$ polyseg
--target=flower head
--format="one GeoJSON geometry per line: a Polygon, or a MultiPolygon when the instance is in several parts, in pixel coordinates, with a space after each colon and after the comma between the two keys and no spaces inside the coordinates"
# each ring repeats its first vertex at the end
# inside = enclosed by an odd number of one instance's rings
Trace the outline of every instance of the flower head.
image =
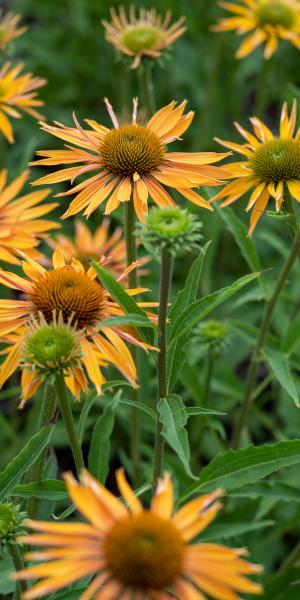
{"type": "Polygon", "coordinates": [[[25,171],[7,186],[7,171],[3,169],[0,173],[0,260],[6,262],[13,264],[19,264],[20,260],[17,251],[25,251],[31,256],[35,258],[41,258],[40,254],[36,249],[40,241],[49,230],[60,227],[56,222],[40,219],[58,205],[55,203],[45,203],[44,201],[49,194],[50,190],[46,189],[42,191],[32,192],[16,198],[27,180],[29,175],[29,171],[25,171]]]}
{"type": "MultiPolygon", "coordinates": [[[[98,261],[103,257],[107,258],[106,266],[116,276],[120,275],[126,269],[126,247],[124,238],[122,236],[122,228],[117,226],[111,236],[109,234],[110,220],[105,217],[93,235],[88,227],[81,220],[76,220],[75,225],[75,234],[74,241],[62,234],[58,235],[55,240],[51,239],[48,240],[49,245],[54,249],[59,246],[67,263],[70,263],[75,256],[84,266],[87,271],[89,267],[91,258],[98,261]]],[[[143,265],[149,261],[149,257],[144,257],[138,261],[143,265]]],[[[139,269],[139,275],[146,273],[139,269]]]]}
{"type": "Polygon", "coordinates": [[[223,31],[236,30],[239,36],[247,33],[252,32],[243,42],[240,46],[236,54],[237,58],[241,59],[248,55],[260,45],[265,43],[264,54],[264,58],[269,59],[276,52],[280,39],[289,41],[300,50],[300,2],[297,0],[240,0],[240,3],[220,2],[220,6],[232,13],[234,16],[222,19],[219,24],[213,27],[213,31],[223,31]]]}
{"type": "Polygon", "coordinates": [[[257,223],[267,206],[270,198],[274,199],[277,213],[279,211],[284,200],[284,196],[287,190],[296,201],[300,202],[300,129],[294,137],[296,122],[296,102],[294,101],[290,117],[288,113],[287,103],[283,105],[280,122],[279,135],[275,137],[268,127],[256,117],[250,118],[254,131],[254,135],[236,124],[237,129],[245,139],[246,143],[242,145],[217,139],[221,144],[243,155],[246,159],[241,162],[237,162],[226,165],[233,181],[226,185],[211,201],[224,199],[221,208],[235,202],[251,189],[253,190],[246,208],[247,212],[252,209],[250,223],[249,236],[251,236],[257,223]]]}
{"type": "Polygon", "coordinates": [[[72,183],[77,176],[93,171],[97,172],[69,190],[57,195],[61,196],[77,194],[63,217],[71,216],[82,210],[87,217],[106,200],[105,214],[109,214],[125,201],[133,201],[138,220],[144,222],[148,209],[148,195],[160,207],[171,207],[176,205],[164,186],[174,188],[187,199],[199,206],[210,209],[208,202],[192,189],[200,185],[211,186],[217,185],[220,179],[228,176],[227,172],[210,164],[220,161],[227,154],[209,153],[193,153],[167,152],[167,145],[179,138],[188,128],[193,118],[193,112],[184,114],[186,100],[178,106],[173,102],[158,111],[145,126],[137,125],[137,100],[134,100],[132,124],[120,125],[108,101],[106,103],[115,128],[109,129],[92,120],[85,120],[90,129],[83,129],[74,115],[75,128],[65,126],[59,123],[53,126],[42,123],[43,130],[67,142],[67,149],[39,151],[39,155],[44,157],[33,165],[52,165],[77,163],[77,166],[68,167],[34,181],[35,185],[71,180],[72,183]]]}
{"type": "Polygon", "coordinates": [[[150,247],[154,254],[160,254],[161,250],[166,249],[170,254],[175,255],[186,253],[197,247],[202,237],[200,231],[202,228],[202,223],[196,220],[195,216],[190,213],[186,210],[183,210],[178,207],[153,209],[149,213],[145,226],[141,230],[141,238],[146,248],[150,247]]]}
{"type": "Polygon", "coordinates": [[[132,68],[137,68],[140,64],[143,57],[152,59],[160,56],[162,52],[183,34],[186,29],[184,25],[185,18],[183,17],[171,25],[171,11],[167,12],[164,18],[157,14],[156,9],[146,10],[141,8],[137,16],[135,7],[131,5],[128,19],[124,7],[119,7],[118,13],[112,6],[110,10],[111,14],[111,23],[103,19],[102,23],[106,31],[106,39],[120,52],[135,59],[132,64],[132,68]]]}
{"type": "Polygon", "coordinates": [[[215,518],[222,505],[217,501],[223,492],[219,490],[194,499],[173,514],[173,486],[168,474],[159,483],[149,511],[145,510],[124,477],[123,470],[118,470],[117,475],[118,486],[128,508],[87,472],[83,470],[81,486],[69,473],[65,477],[71,500],[89,523],[54,523],[29,521],[28,526],[37,532],[20,539],[25,544],[43,546],[41,550],[29,554],[29,560],[44,561],[39,565],[30,567],[16,574],[18,579],[41,579],[24,596],[24,600],[32,600],[56,591],[87,575],[95,575],[80,600],[116,600],[136,598],[143,600],[179,598],[183,600],[206,600],[206,594],[215,599],[225,598],[239,600],[239,592],[259,594],[262,590],[260,585],[250,580],[247,576],[261,572],[260,566],[249,563],[241,558],[245,553],[244,549],[235,549],[216,544],[202,543],[189,544],[191,540],[200,534],[215,518]]]}
{"type": "Polygon", "coordinates": [[[24,26],[20,27],[18,26],[21,18],[20,15],[15,14],[8,11],[0,20],[0,51],[2,51],[9,45],[11,41],[20,36],[28,29],[24,26]]]}
{"type": "MultiPolygon", "coordinates": [[[[26,255],[22,267],[27,278],[23,278],[13,273],[0,270],[0,283],[23,293],[23,300],[0,300],[0,334],[3,342],[8,345],[5,351],[8,355],[0,368],[0,385],[2,385],[24,360],[24,343],[28,343],[28,334],[24,326],[32,321],[32,316],[51,325],[55,321],[54,314],[59,318],[58,323],[72,324],[72,329],[80,333],[80,349],[81,353],[80,368],[72,368],[72,372],[66,371],[66,382],[73,394],[79,397],[81,390],[86,390],[87,384],[83,372],[83,368],[99,394],[104,378],[100,367],[112,365],[126,377],[132,385],[136,386],[136,370],[134,362],[125,342],[129,342],[146,349],[150,347],[141,341],[134,328],[127,326],[122,327],[102,324],[107,318],[123,314],[119,305],[112,301],[106,289],[97,281],[95,270],[91,266],[87,272],[79,260],[74,259],[71,265],[66,265],[62,252],[58,248],[53,255],[53,268],[48,270],[26,255]]],[[[22,373],[22,406],[33,394],[42,381],[30,364],[24,366],[22,373]]],[[[119,282],[138,264],[132,264],[118,278],[119,282]]],[[[131,296],[144,291],[142,288],[127,291],[131,296]]],[[[156,303],[139,303],[144,307],[156,305],[156,303]]],[[[32,354],[27,345],[27,363],[32,354]]]]}
{"type": "Polygon", "coordinates": [[[41,116],[35,109],[35,107],[43,105],[42,101],[36,98],[37,94],[36,90],[45,84],[46,80],[33,76],[31,72],[20,75],[23,65],[21,63],[12,68],[10,62],[6,62],[0,71],[0,130],[10,143],[14,142],[13,128],[8,117],[19,118],[22,116],[20,110],[36,118],[41,118],[41,116]]]}

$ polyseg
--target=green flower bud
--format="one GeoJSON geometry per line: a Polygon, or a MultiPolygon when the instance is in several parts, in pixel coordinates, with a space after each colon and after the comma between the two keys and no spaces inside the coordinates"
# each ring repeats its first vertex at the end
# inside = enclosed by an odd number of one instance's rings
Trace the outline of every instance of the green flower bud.
{"type": "Polygon", "coordinates": [[[215,320],[208,320],[201,323],[198,328],[196,332],[196,343],[199,343],[208,348],[215,351],[219,351],[227,345],[228,341],[228,331],[227,324],[221,321],[215,320]]]}
{"type": "Polygon", "coordinates": [[[3,545],[10,541],[14,540],[16,536],[22,534],[22,528],[25,516],[25,513],[19,511],[19,507],[14,505],[13,503],[8,502],[6,503],[0,503],[0,545],[3,545]]]}
{"type": "Polygon", "coordinates": [[[148,250],[158,256],[163,249],[168,250],[173,256],[186,253],[199,246],[199,243],[202,238],[200,231],[202,228],[202,223],[196,220],[196,217],[187,211],[176,207],[172,208],[152,209],[149,213],[145,226],[140,234],[142,242],[148,250]]]}
{"type": "Polygon", "coordinates": [[[79,364],[81,357],[80,338],[79,333],[72,328],[70,322],[64,323],[61,316],[57,320],[54,315],[53,323],[48,324],[41,315],[39,321],[33,320],[29,327],[23,346],[22,361],[25,366],[30,366],[34,369],[39,370],[42,375],[44,375],[58,371],[62,372],[79,364]]]}

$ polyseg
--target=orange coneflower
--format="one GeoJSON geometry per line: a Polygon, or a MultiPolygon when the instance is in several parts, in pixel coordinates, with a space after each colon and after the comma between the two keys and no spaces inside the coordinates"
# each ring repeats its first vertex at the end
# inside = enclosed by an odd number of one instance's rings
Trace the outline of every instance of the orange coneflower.
{"type": "Polygon", "coordinates": [[[0,50],[4,50],[12,40],[20,36],[27,30],[27,26],[18,27],[21,18],[20,15],[15,14],[10,11],[0,18],[0,50]]]}
{"type": "MultiPolygon", "coordinates": [[[[75,234],[74,241],[62,234],[58,235],[55,240],[51,239],[47,240],[52,248],[59,246],[62,251],[67,262],[71,262],[74,257],[80,260],[85,267],[89,269],[90,263],[90,259],[98,260],[104,256],[109,258],[107,268],[116,275],[121,274],[126,267],[126,246],[124,238],[122,236],[122,228],[118,226],[110,236],[109,234],[110,220],[106,217],[93,235],[88,227],[82,221],[78,220],[75,223],[75,234]]],[[[149,261],[149,257],[144,257],[138,261],[143,265],[149,261]]],[[[144,273],[139,269],[139,275],[144,273]]]]}
{"type": "Polygon", "coordinates": [[[38,532],[19,538],[22,543],[41,546],[40,550],[29,554],[27,559],[43,561],[41,565],[26,568],[15,576],[19,579],[42,579],[23,595],[25,600],[32,600],[54,592],[86,576],[94,576],[81,596],[80,600],[144,600],[170,600],[175,597],[181,600],[205,600],[207,596],[220,600],[240,600],[240,592],[258,594],[262,592],[261,586],[249,579],[248,575],[261,573],[261,566],[244,561],[245,549],[228,548],[222,545],[201,542],[190,544],[191,540],[200,534],[214,519],[222,506],[217,500],[222,494],[221,490],[204,495],[191,501],[173,514],[173,486],[168,474],[159,483],[149,511],[145,510],[124,477],[123,470],[118,470],[117,475],[118,486],[128,508],[86,471],[82,471],[82,486],[69,473],[65,477],[71,500],[89,523],[55,523],[27,521],[28,526],[38,532]]]}
{"type": "Polygon", "coordinates": [[[250,118],[254,131],[255,136],[236,123],[236,127],[247,142],[242,145],[217,139],[224,146],[243,155],[246,159],[241,162],[237,162],[226,165],[226,169],[231,173],[232,182],[226,185],[212,200],[213,201],[225,198],[221,205],[222,208],[236,201],[246,194],[249,190],[254,188],[246,208],[247,212],[253,209],[250,221],[249,237],[251,236],[258,221],[266,208],[270,198],[274,198],[276,211],[279,212],[287,191],[296,201],[300,202],[300,129],[294,137],[296,122],[296,103],[295,101],[289,118],[286,102],[282,107],[280,123],[279,136],[274,136],[268,127],[256,117],[250,118]]]}
{"type": "Polygon", "coordinates": [[[270,59],[277,49],[280,39],[289,41],[300,50],[300,2],[297,0],[240,0],[240,3],[220,2],[220,6],[232,13],[234,16],[222,19],[217,25],[213,27],[213,31],[223,31],[236,30],[239,36],[247,33],[252,32],[244,41],[240,46],[236,54],[237,58],[241,59],[248,55],[261,44],[265,44],[264,53],[264,59],[270,59]]]}
{"type": "Polygon", "coordinates": [[[188,128],[193,118],[194,112],[184,113],[186,100],[178,106],[173,102],[158,111],[145,126],[137,125],[137,100],[134,101],[132,123],[120,126],[111,106],[106,99],[107,106],[114,125],[114,129],[109,129],[91,120],[85,120],[91,129],[82,129],[74,114],[75,128],[65,126],[59,123],[53,126],[42,123],[43,130],[68,142],[66,150],[44,150],[37,153],[44,158],[32,164],[36,165],[52,165],[80,163],[80,165],[68,167],[35,181],[34,185],[70,180],[72,183],[77,176],[94,171],[94,175],[58,196],[77,194],[63,217],[75,214],[82,210],[87,217],[107,199],[105,213],[109,214],[125,201],[133,201],[136,213],[140,221],[144,221],[148,208],[148,194],[159,207],[174,206],[174,202],[164,186],[174,188],[190,201],[207,209],[211,209],[210,205],[192,189],[201,185],[209,186],[218,185],[220,178],[228,176],[227,172],[210,164],[220,161],[226,155],[212,152],[194,153],[167,152],[167,145],[181,136],[188,128]]]}
{"type": "MultiPolygon", "coordinates": [[[[40,315],[49,323],[53,323],[53,315],[61,316],[63,322],[68,323],[71,319],[74,327],[81,333],[82,364],[99,394],[104,380],[100,367],[103,360],[116,368],[136,387],[136,368],[130,352],[124,340],[146,349],[150,347],[140,340],[134,328],[127,326],[101,325],[105,319],[123,314],[122,310],[118,304],[112,301],[106,289],[100,284],[92,267],[87,272],[79,260],[74,259],[71,265],[66,265],[62,252],[58,248],[53,255],[53,269],[48,270],[26,255],[22,266],[27,279],[10,272],[0,270],[0,282],[8,287],[22,292],[24,296],[22,300],[0,299],[0,335],[7,339],[8,344],[12,344],[0,369],[0,386],[2,386],[15,369],[21,364],[24,339],[24,330],[18,335],[20,329],[34,317],[39,319],[40,315]]],[[[122,280],[138,263],[130,265],[118,278],[118,282],[122,280]]],[[[128,289],[127,293],[132,296],[143,291],[143,287],[138,289],[128,289]]],[[[144,303],[138,304],[143,307],[156,306],[156,303],[144,303]]]]}
{"type": "Polygon", "coordinates": [[[50,230],[59,227],[57,223],[40,218],[49,213],[52,209],[56,207],[58,203],[42,203],[49,194],[50,190],[48,189],[41,191],[25,194],[23,196],[16,198],[28,178],[29,170],[25,171],[7,186],[7,171],[3,169],[0,173],[0,260],[13,264],[19,264],[18,250],[25,251],[31,256],[37,258],[41,256],[39,252],[35,249],[39,244],[41,238],[50,230]]]}
{"type": "Polygon", "coordinates": [[[36,90],[45,84],[46,80],[34,76],[30,73],[19,75],[23,67],[21,63],[11,68],[11,62],[6,62],[0,71],[0,130],[11,144],[14,142],[13,129],[8,117],[21,118],[20,110],[25,112],[36,118],[41,118],[41,115],[36,111],[34,107],[44,105],[42,101],[36,98],[37,94],[36,90]]]}
{"type": "Polygon", "coordinates": [[[106,31],[106,40],[116,47],[116,49],[128,56],[134,58],[131,68],[137,68],[140,64],[143,57],[150,59],[159,57],[163,51],[168,47],[184,33],[187,28],[183,25],[186,17],[182,17],[171,25],[170,23],[172,15],[171,11],[168,10],[164,18],[157,14],[156,9],[146,10],[141,7],[137,17],[135,7],[131,6],[129,10],[129,18],[127,18],[125,8],[120,6],[118,12],[112,7],[110,8],[111,18],[111,22],[102,19],[102,23],[106,31]]]}

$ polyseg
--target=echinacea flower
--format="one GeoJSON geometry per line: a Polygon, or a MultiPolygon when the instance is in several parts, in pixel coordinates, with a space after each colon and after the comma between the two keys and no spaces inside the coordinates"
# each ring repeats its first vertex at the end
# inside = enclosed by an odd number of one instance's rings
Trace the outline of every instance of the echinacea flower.
{"type": "Polygon", "coordinates": [[[48,231],[60,227],[56,222],[40,219],[58,205],[56,203],[48,203],[43,202],[49,194],[50,190],[48,189],[28,193],[18,197],[18,195],[29,176],[29,172],[27,169],[7,186],[7,171],[3,169],[0,173],[0,260],[12,264],[19,264],[20,260],[17,251],[26,251],[31,257],[38,258],[42,255],[35,249],[48,231]]]}
{"type": "Polygon", "coordinates": [[[41,546],[40,550],[29,553],[28,559],[32,561],[43,561],[38,566],[31,566],[17,573],[17,579],[40,579],[24,595],[24,600],[32,600],[54,592],[87,576],[94,576],[81,596],[80,600],[143,600],[170,600],[176,598],[183,600],[206,600],[207,596],[219,600],[240,600],[240,592],[260,594],[262,587],[249,579],[248,575],[261,573],[261,566],[244,561],[245,549],[228,548],[222,545],[202,542],[189,543],[213,521],[222,506],[218,501],[223,491],[218,490],[196,498],[174,513],[173,486],[168,474],[159,482],[149,510],[145,510],[126,480],[122,468],[116,474],[119,489],[126,503],[127,507],[86,471],[82,472],[81,485],[68,473],[65,478],[69,494],[74,504],[89,523],[60,523],[27,521],[27,525],[37,533],[20,537],[22,543],[41,546]]]}
{"type": "Polygon", "coordinates": [[[276,51],[280,40],[286,40],[292,43],[296,48],[300,49],[300,2],[296,0],[241,0],[237,3],[225,2],[219,2],[220,6],[227,10],[234,15],[228,18],[224,18],[217,25],[213,27],[213,31],[223,31],[236,30],[239,36],[251,32],[251,33],[241,44],[235,56],[240,59],[245,57],[262,44],[265,44],[264,51],[264,58],[269,60],[276,51]]]}
{"type": "Polygon", "coordinates": [[[43,130],[67,142],[66,150],[40,150],[37,155],[45,157],[31,164],[49,166],[63,164],[81,163],[60,170],[53,174],[47,175],[34,182],[34,185],[53,183],[70,180],[72,182],[80,175],[95,171],[96,173],[69,190],[57,196],[76,195],[63,217],[68,217],[82,210],[87,217],[106,200],[105,214],[109,214],[123,202],[133,201],[138,220],[144,222],[148,209],[148,195],[160,207],[175,206],[174,201],[165,188],[167,186],[175,189],[187,199],[199,206],[210,209],[210,204],[192,189],[200,185],[211,186],[217,185],[220,179],[228,176],[227,172],[210,164],[220,161],[226,154],[207,152],[184,153],[167,151],[167,145],[176,140],[187,130],[194,116],[192,111],[184,115],[186,100],[178,106],[173,102],[159,110],[149,121],[146,126],[137,125],[137,100],[134,100],[132,124],[120,125],[110,105],[106,99],[107,107],[115,128],[109,129],[92,120],[85,120],[90,129],[82,129],[74,114],[75,129],[58,123],[54,126],[42,123],[43,130]]]}
{"type": "Polygon", "coordinates": [[[43,105],[43,102],[37,98],[37,89],[45,84],[46,80],[33,76],[30,72],[20,75],[23,65],[20,63],[12,68],[10,62],[6,62],[0,71],[0,130],[10,143],[14,142],[13,128],[8,117],[21,118],[21,111],[31,115],[35,118],[41,118],[41,115],[35,109],[35,107],[43,105]]]}
{"type": "MultiPolygon", "coordinates": [[[[126,247],[124,238],[122,236],[122,227],[117,227],[111,235],[109,234],[110,220],[105,217],[93,235],[88,227],[81,220],[76,220],[75,225],[75,235],[73,240],[60,233],[55,240],[51,239],[47,241],[52,248],[59,246],[67,263],[71,262],[73,258],[77,258],[86,268],[90,267],[90,258],[99,261],[103,256],[108,258],[107,267],[116,276],[122,273],[126,267],[126,247]]],[[[149,257],[144,257],[138,261],[143,265],[149,261],[149,257]]],[[[139,269],[139,275],[144,274],[139,269]]]]}
{"type": "Polygon", "coordinates": [[[118,12],[112,7],[110,8],[111,18],[111,22],[102,19],[102,23],[106,31],[106,40],[112,44],[117,50],[126,55],[134,58],[132,66],[133,69],[139,66],[143,57],[148,59],[159,57],[163,51],[168,47],[184,33],[187,28],[183,25],[186,17],[182,17],[171,25],[172,12],[168,10],[164,18],[156,13],[155,7],[148,11],[141,7],[137,16],[135,6],[130,6],[128,19],[125,9],[121,5],[118,12]]]}
{"type": "Polygon", "coordinates": [[[10,11],[0,18],[0,51],[5,49],[9,44],[13,40],[22,35],[27,29],[25,26],[19,27],[19,22],[21,18],[20,15],[15,14],[10,11]]]}
{"type": "Polygon", "coordinates": [[[229,141],[225,141],[215,138],[219,143],[228,148],[243,155],[244,160],[226,165],[226,169],[231,173],[232,182],[228,183],[211,201],[224,199],[220,207],[227,206],[243,197],[249,190],[253,190],[246,208],[246,212],[252,210],[248,235],[252,235],[257,223],[267,206],[270,198],[274,198],[276,211],[279,212],[286,193],[290,194],[296,201],[300,203],[300,129],[294,137],[296,122],[296,102],[295,100],[289,117],[286,103],[282,106],[279,132],[279,136],[274,136],[268,127],[256,117],[250,118],[255,134],[250,133],[236,123],[236,127],[247,142],[241,145],[229,141]]]}
{"type": "MultiPolygon", "coordinates": [[[[0,299],[0,334],[10,347],[6,350],[7,356],[0,368],[0,387],[21,364],[23,357],[23,348],[25,336],[24,325],[30,323],[33,317],[38,319],[41,315],[48,324],[53,322],[54,315],[61,316],[64,323],[72,322],[74,328],[82,333],[80,340],[82,355],[82,364],[98,393],[101,393],[101,386],[105,380],[100,367],[104,364],[114,366],[136,388],[136,367],[125,341],[146,349],[151,347],[141,341],[135,329],[128,326],[102,325],[102,321],[114,316],[122,315],[123,312],[119,305],[112,301],[109,294],[96,278],[96,273],[92,267],[86,271],[80,261],[74,258],[71,265],[66,265],[62,252],[58,248],[53,255],[53,268],[48,270],[26,255],[22,267],[27,279],[11,272],[0,270],[0,281],[3,285],[23,293],[22,300],[0,299]]],[[[37,380],[33,370],[26,370],[26,381],[23,386],[23,402],[28,398],[28,393],[24,391],[30,388],[28,379],[37,380]]],[[[78,397],[81,388],[76,385],[76,378],[67,380],[78,397]]],[[[117,278],[119,282],[138,264],[134,263],[117,278]]],[[[125,290],[132,296],[145,290],[143,288],[125,290]]],[[[153,306],[157,303],[139,303],[141,307],[153,306]]]]}

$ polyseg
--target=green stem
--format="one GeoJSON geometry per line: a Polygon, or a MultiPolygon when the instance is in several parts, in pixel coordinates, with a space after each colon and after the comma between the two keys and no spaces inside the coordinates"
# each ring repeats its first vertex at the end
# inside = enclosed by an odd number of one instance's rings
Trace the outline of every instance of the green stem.
{"type": "MultiPolygon", "coordinates": [[[[172,272],[172,255],[164,248],[161,252],[160,290],[160,298],[158,318],[158,346],[159,350],[158,357],[158,402],[166,398],[168,394],[167,369],[167,323],[168,301],[171,284],[172,272]]],[[[153,490],[155,490],[158,479],[162,476],[164,451],[164,439],[162,433],[162,425],[159,419],[158,409],[157,411],[154,456],[153,483],[153,490]]]]}
{"type": "Polygon", "coordinates": [[[213,372],[214,360],[214,356],[213,349],[209,346],[207,357],[205,369],[204,384],[203,389],[202,404],[203,406],[207,406],[207,402],[209,398],[210,389],[211,385],[211,381],[213,372]]]}
{"type": "Polygon", "coordinates": [[[155,110],[154,93],[153,83],[151,69],[152,71],[152,65],[150,60],[145,59],[141,64],[138,70],[139,87],[143,102],[147,111],[148,117],[154,114],[155,110]]]}
{"type": "MultiPolygon", "coordinates": [[[[46,382],[44,389],[44,397],[43,397],[38,427],[38,431],[49,424],[53,418],[55,411],[56,402],[54,386],[46,382]]],[[[48,448],[45,448],[29,472],[28,481],[30,483],[39,481],[43,479],[43,475],[48,448]]],[[[38,500],[35,496],[28,500],[27,507],[28,518],[35,519],[38,507],[38,500]]]]}
{"type": "MultiPolygon", "coordinates": [[[[20,548],[15,542],[10,542],[8,545],[8,549],[13,562],[14,566],[16,572],[20,571],[24,569],[24,563],[20,548]]],[[[16,582],[16,587],[14,596],[14,600],[21,600],[22,592],[24,592],[28,589],[27,580],[21,580],[16,582]]]]}
{"type": "MultiPolygon", "coordinates": [[[[133,199],[127,202],[124,202],[124,232],[126,247],[127,266],[131,265],[137,259],[136,240],[134,233],[135,225],[135,215],[133,199]]],[[[133,478],[136,485],[138,485],[140,476],[140,411],[138,407],[132,407],[131,432],[131,452],[133,468],[133,478]]],[[[138,288],[138,278],[136,269],[133,269],[128,276],[128,282],[129,288],[138,288]]],[[[133,358],[137,368],[137,372],[139,373],[139,354],[137,348],[133,348],[132,352],[133,358]]],[[[136,402],[140,401],[139,389],[132,389],[132,399],[136,402]]]]}
{"type": "Polygon", "coordinates": [[[245,393],[238,419],[236,425],[233,437],[233,448],[237,449],[240,445],[240,440],[246,420],[247,413],[251,403],[253,392],[253,387],[255,384],[259,359],[268,331],[275,306],[282,290],[285,284],[289,273],[299,253],[300,247],[300,231],[297,231],[289,256],[280,273],[272,294],[269,300],[266,304],[261,324],[257,343],[252,353],[245,386],[245,393]]]}
{"type": "Polygon", "coordinates": [[[72,453],[78,476],[84,466],[84,462],[81,448],[78,437],[72,412],[69,400],[67,388],[62,374],[58,374],[56,377],[55,384],[57,399],[64,422],[67,432],[72,453]]]}

